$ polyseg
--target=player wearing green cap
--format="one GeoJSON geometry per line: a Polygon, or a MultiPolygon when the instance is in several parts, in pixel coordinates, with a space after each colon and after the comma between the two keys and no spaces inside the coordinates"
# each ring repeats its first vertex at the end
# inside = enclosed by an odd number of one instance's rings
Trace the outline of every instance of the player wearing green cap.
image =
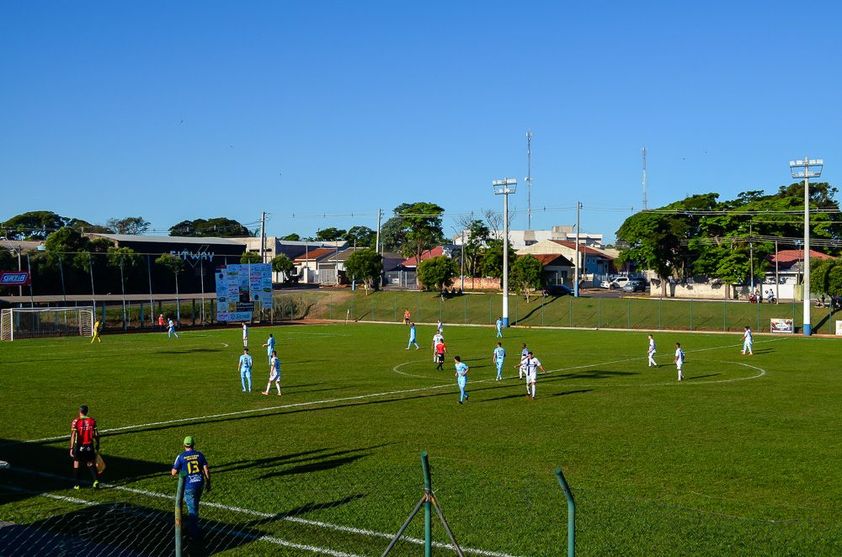
{"type": "Polygon", "coordinates": [[[184,451],[178,455],[172,467],[171,474],[174,478],[180,474],[185,477],[184,490],[184,498],[187,508],[187,525],[188,535],[194,540],[199,540],[201,535],[198,525],[199,504],[203,491],[211,492],[211,482],[208,464],[204,454],[194,449],[194,440],[192,436],[186,436],[183,441],[184,451]]]}

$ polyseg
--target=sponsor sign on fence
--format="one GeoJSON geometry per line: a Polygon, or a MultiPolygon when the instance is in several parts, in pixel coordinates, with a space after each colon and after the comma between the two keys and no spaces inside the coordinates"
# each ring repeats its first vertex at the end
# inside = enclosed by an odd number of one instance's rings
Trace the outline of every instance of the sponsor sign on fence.
{"type": "Polygon", "coordinates": [[[30,280],[30,276],[28,272],[0,272],[0,286],[21,286],[28,285],[30,280]]]}
{"type": "Polygon", "coordinates": [[[842,320],[836,320],[835,324],[836,324],[835,330],[835,334],[839,336],[842,336],[842,320]]]}
{"type": "Polygon", "coordinates": [[[792,319],[783,319],[771,318],[770,321],[770,332],[775,333],[794,333],[794,325],[792,319]]]}
{"type": "Polygon", "coordinates": [[[271,264],[233,264],[217,270],[216,275],[217,307],[217,321],[250,321],[255,310],[256,303],[263,308],[271,308],[272,301],[271,264]]]}

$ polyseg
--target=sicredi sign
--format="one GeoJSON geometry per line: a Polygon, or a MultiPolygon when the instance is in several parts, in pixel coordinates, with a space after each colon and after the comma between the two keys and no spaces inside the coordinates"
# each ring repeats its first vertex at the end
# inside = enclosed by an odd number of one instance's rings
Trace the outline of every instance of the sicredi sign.
{"type": "Polygon", "coordinates": [[[0,286],[21,286],[29,284],[29,272],[0,272],[0,286]]]}

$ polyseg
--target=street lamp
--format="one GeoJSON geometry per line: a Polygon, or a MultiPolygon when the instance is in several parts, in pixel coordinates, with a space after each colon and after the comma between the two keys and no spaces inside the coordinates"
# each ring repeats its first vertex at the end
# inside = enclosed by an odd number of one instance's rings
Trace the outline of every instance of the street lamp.
{"type": "Polygon", "coordinates": [[[809,177],[820,177],[823,169],[823,159],[810,159],[806,157],[801,160],[794,160],[789,162],[792,178],[804,180],[804,229],[803,262],[802,270],[803,274],[803,336],[810,336],[812,329],[811,323],[810,292],[810,248],[809,177]]]}
{"type": "Polygon", "coordinates": [[[504,200],[503,219],[504,232],[503,245],[503,294],[502,319],[504,327],[509,327],[508,296],[508,255],[509,225],[508,202],[508,195],[516,193],[517,180],[513,178],[505,178],[507,179],[494,180],[492,184],[495,195],[502,195],[504,200]]]}

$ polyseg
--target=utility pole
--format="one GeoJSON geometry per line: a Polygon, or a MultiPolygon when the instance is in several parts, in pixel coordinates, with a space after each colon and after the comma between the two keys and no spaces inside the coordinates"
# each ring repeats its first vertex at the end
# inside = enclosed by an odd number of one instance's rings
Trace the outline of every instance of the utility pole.
{"type": "Polygon", "coordinates": [[[460,292],[464,292],[464,285],[465,263],[464,259],[465,239],[465,231],[463,226],[462,228],[461,237],[460,256],[461,262],[460,269],[460,292]]]}
{"type": "Polygon", "coordinates": [[[574,297],[579,297],[580,293],[579,291],[580,269],[580,254],[579,250],[580,238],[580,211],[582,206],[581,202],[577,202],[576,213],[576,224],[575,247],[574,285],[574,297]]]}
{"type": "Polygon", "coordinates": [[[531,201],[532,179],[531,171],[532,163],[532,149],[531,147],[533,134],[531,130],[527,131],[528,171],[526,179],[527,184],[528,206],[528,221],[527,230],[532,230],[532,208],[531,201]]]}
{"type": "Polygon", "coordinates": [[[381,227],[382,213],[382,209],[378,209],[377,219],[376,240],[375,251],[380,254],[380,241],[381,227]]]}
{"type": "MultiPolygon", "coordinates": [[[[381,252],[381,237],[380,239],[381,231],[382,209],[378,208],[377,219],[377,224],[375,246],[375,252],[382,255],[381,252]]],[[[383,283],[385,268],[381,265],[381,270],[379,274],[377,287],[379,288],[383,283]]]]}
{"type": "Polygon", "coordinates": [[[749,230],[750,254],[750,274],[751,288],[753,292],[755,284],[754,275],[753,252],[753,239],[752,228],[752,224],[750,221],[749,230]]]}
{"type": "Polygon", "coordinates": [[[647,164],[647,150],[645,146],[642,149],[642,161],[643,165],[642,178],[643,195],[642,202],[642,206],[643,210],[647,210],[648,206],[647,191],[648,187],[647,164]]]}
{"type": "Polygon", "coordinates": [[[259,251],[260,255],[261,263],[265,263],[265,227],[266,213],[264,210],[261,214],[261,220],[260,243],[260,249],[259,251]]]}

